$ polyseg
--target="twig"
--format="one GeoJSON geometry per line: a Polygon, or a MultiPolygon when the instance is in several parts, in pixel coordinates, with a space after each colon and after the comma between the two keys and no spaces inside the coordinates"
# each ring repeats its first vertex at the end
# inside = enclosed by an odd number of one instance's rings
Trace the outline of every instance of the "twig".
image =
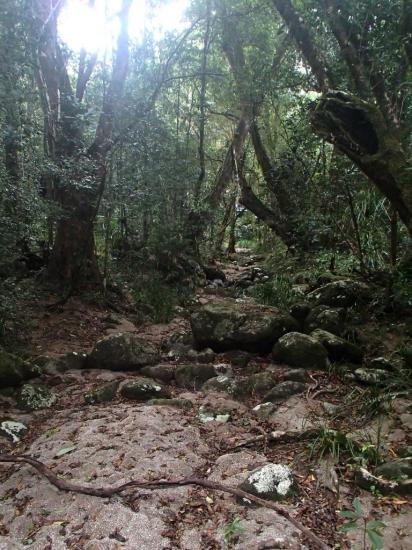
{"type": "Polygon", "coordinates": [[[134,487],[150,489],[159,489],[178,486],[195,485],[217,491],[221,491],[255,503],[261,506],[272,509],[291,523],[322,550],[331,550],[329,546],[325,543],[314,533],[290,515],[288,511],[282,506],[273,502],[262,499],[237,488],[232,487],[216,482],[204,479],[189,478],[170,480],[164,480],[142,481],[134,480],[117,486],[109,487],[94,487],[76,484],[58,477],[54,472],[43,463],[29,456],[23,455],[15,455],[0,454],[0,462],[23,463],[29,464],[45,477],[49,482],[60,490],[84,494],[103,498],[122,493],[126,490],[134,487]]]}

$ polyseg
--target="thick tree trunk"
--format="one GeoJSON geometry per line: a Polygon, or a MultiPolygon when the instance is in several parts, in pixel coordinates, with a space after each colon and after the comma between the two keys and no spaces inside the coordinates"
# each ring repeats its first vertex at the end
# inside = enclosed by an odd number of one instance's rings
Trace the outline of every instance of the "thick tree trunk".
{"type": "Polygon", "coordinates": [[[312,124],[315,131],[335,146],[352,160],[361,171],[365,173],[388,199],[412,236],[412,167],[406,156],[400,137],[392,125],[388,125],[380,111],[377,107],[354,96],[340,92],[332,92],[324,95],[318,102],[311,115],[312,124]]]}
{"type": "Polygon", "coordinates": [[[107,156],[111,148],[115,112],[121,99],[128,66],[128,14],[133,0],[123,0],[119,12],[120,28],[111,79],[103,103],[93,142],[87,150],[80,120],[80,103],[96,62],[96,55],[87,60],[85,52],[81,52],[77,84],[74,91],[66,68],[66,63],[57,38],[57,16],[62,3],[57,0],[36,0],[34,6],[37,17],[39,46],[38,53],[37,79],[45,122],[46,152],[58,170],[58,175],[53,177],[53,198],[61,208],[62,214],[56,222],[56,233],[49,265],[49,274],[73,290],[87,285],[101,283],[94,243],[94,223],[105,184],[107,156]]]}

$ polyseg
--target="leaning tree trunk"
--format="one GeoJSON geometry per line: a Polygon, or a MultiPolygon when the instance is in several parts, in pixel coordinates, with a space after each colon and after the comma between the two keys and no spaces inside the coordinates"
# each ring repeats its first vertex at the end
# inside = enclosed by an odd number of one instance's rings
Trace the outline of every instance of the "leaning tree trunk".
{"type": "Polygon", "coordinates": [[[349,157],[360,170],[368,176],[394,207],[412,237],[412,166],[406,155],[398,131],[388,124],[377,107],[371,103],[362,100],[355,96],[340,92],[331,92],[324,95],[317,103],[311,114],[312,125],[316,133],[335,145],[339,150],[349,157]]]}

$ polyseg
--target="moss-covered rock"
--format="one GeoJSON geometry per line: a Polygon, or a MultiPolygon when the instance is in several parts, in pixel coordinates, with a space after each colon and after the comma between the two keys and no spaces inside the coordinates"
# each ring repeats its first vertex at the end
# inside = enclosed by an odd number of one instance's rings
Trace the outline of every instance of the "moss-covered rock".
{"type": "Polygon", "coordinates": [[[321,329],[317,329],[311,333],[311,337],[321,343],[326,349],[331,360],[335,361],[346,360],[355,363],[361,363],[363,358],[363,353],[360,347],[355,344],[351,343],[336,335],[321,329]]]}
{"type": "Polygon", "coordinates": [[[239,304],[234,301],[227,300],[216,304],[209,304],[203,307],[193,314],[191,318],[191,324],[194,338],[198,348],[209,347],[216,351],[224,351],[234,349],[256,352],[268,352],[280,336],[298,328],[297,321],[289,315],[285,314],[274,308],[239,304]]]}
{"type": "Polygon", "coordinates": [[[88,357],[87,364],[88,368],[97,368],[115,370],[136,370],[147,365],[153,365],[159,361],[159,355],[158,351],[154,345],[142,338],[130,333],[117,333],[103,338],[96,343],[92,351],[88,357]]]}
{"type": "Polygon", "coordinates": [[[166,398],[170,397],[169,391],[159,383],[158,383],[146,378],[136,378],[132,380],[128,380],[121,384],[120,389],[120,394],[127,399],[139,401],[147,401],[154,398],[166,398]]]}
{"type": "Polygon", "coordinates": [[[328,355],[326,350],[322,344],[310,336],[296,332],[290,332],[280,338],[273,348],[273,357],[278,361],[297,367],[317,369],[325,369],[328,365],[328,355]]]}
{"type": "Polygon", "coordinates": [[[97,404],[107,402],[112,400],[116,395],[117,389],[120,383],[120,381],[115,380],[94,389],[84,394],[84,399],[87,404],[97,404]]]}
{"type": "Polygon", "coordinates": [[[303,382],[292,381],[288,380],[280,383],[273,387],[263,398],[265,402],[278,403],[286,400],[293,395],[301,393],[305,390],[306,386],[303,382]]]}
{"type": "Polygon", "coordinates": [[[194,364],[192,365],[187,365],[179,367],[176,371],[175,374],[176,383],[181,387],[192,390],[199,390],[205,382],[211,378],[215,377],[218,373],[213,365],[205,364],[194,364]]]}
{"type": "Polygon", "coordinates": [[[308,294],[307,298],[319,305],[324,305],[332,307],[349,307],[359,302],[368,300],[370,293],[370,289],[365,283],[354,280],[346,279],[344,280],[337,280],[324,285],[308,294]]]}
{"type": "Polygon", "coordinates": [[[325,330],[336,335],[341,335],[344,329],[345,315],[345,311],[341,308],[331,308],[328,306],[320,305],[313,308],[305,319],[304,326],[305,332],[309,333],[317,329],[325,330]]]}
{"type": "Polygon", "coordinates": [[[157,406],[168,406],[188,410],[193,408],[193,404],[190,400],[186,399],[174,398],[157,398],[151,399],[147,402],[148,405],[157,406]]]}
{"type": "Polygon", "coordinates": [[[1,349],[0,350],[0,388],[13,386],[17,386],[24,381],[38,375],[38,369],[34,366],[25,361],[20,358],[1,349]]]}

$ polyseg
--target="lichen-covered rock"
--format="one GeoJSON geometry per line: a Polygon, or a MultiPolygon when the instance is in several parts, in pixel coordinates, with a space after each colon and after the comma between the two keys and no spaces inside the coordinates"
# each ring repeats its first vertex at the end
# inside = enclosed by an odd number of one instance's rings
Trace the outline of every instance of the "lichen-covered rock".
{"type": "Polygon", "coordinates": [[[27,431],[27,427],[23,423],[11,420],[4,420],[0,422],[0,435],[6,437],[14,443],[18,443],[20,440],[22,435],[27,431]]]}
{"type": "Polygon", "coordinates": [[[199,390],[208,379],[215,377],[217,373],[213,365],[205,364],[195,364],[193,365],[186,365],[178,368],[175,373],[175,377],[177,385],[191,390],[199,390]]]}
{"type": "Polygon", "coordinates": [[[354,376],[357,381],[369,385],[379,385],[384,384],[387,380],[389,375],[386,370],[379,369],[375,369],[359,368],[354,371],[354,376]]]}
{"type": "Polygon", "coordinates": [[[320,305],[313,308],[305,319],[304,326],[305,332],[309,333],[317,329],[322,329],[337,335],[341,335],[344,329],[345,311],[341,308],[331,308],[328,306],[320,305]]]}
{"type": "Polygon", "coordinates": [[[38,384],[26,384],[21,387],[17,400],[18,406],[22,409],[32,411],[50,408],[57,402],[57,396],[52,392],[46,386],[38,384]]]}
{"type": "Polygon", "coordinates": [[[202,405],[199,409],[198,416],[199,420],[204,423],[212,422],[213,421],[221,423],[227,423],[230,419],[231,415],[229,410],[227,410],[223,407],[214,407],[206,405],[202,405]]]}
{"type": "Polygon", "coordinates": [[[375,473],[378,476],[384,477],[386,479],[398,481],[412,478],[412,457],[406,457],[384,463],[377,467],[375,473]]]}
{"type": "Polygon", "coordinates": [[[306,388],[305,384],[301,382],[293,381],[288,380],[280,383],[273,387],[264,397],[264,401],[267,402],[278,403],[286,400],[293,395],[303,392],[306,388]]]}
{"type": "MultiPolygon", "coordinates": [[[[286,499],[296,493],[297,486],[292,472],[287,465],[271,463],[258,468],[248,475],[245,481],[239,485],[239,489],[263,499],[279,501],[286,499]]],[[[242,502],[246,501],[243,497],[242,502]]]]}
{"type": "Polygon", "coordinates": [[[151,378],[167,383],[173,380],[176,368],[175,366],[167,363],[163,364],[156,365],[143,367],[141,370],[141,373],[151,378]]]}
{"type": "Polygon", "coordinates": [[[386,479],[381,476],[378,476],[373,474],[364,468],[360,467],[355,472],[355,481],[362,489],[378,491],[383,494],[391,494],[395,493],[403,495],[412,495],[412,478],[403,478],[395,480],[393,479],[386,479]]]}
{"type": "Polygon", "coordinates": [[[224,392],[230,395],[234,395],[236,393],[237,385],[236,381],[232,377],[222,374],[209,379],[203,384],[202,389],[204,391],[209,392],[211,391],[224,392]]]}
{"type": "Polygon", "coordinates": [[[273,348],[273,357],[277,360],[292,366],[305,368],[322,369],[327,368],[328,362],[328,357],[326,349],[316,340],[308,335],[296,332],[290,332],[280,338],[273,348]]]}
{"type": "Polygon", "coordinates": [[[313,291],[307,295],[307,298],[313,300],[315,303],[332,307],[349,307],[355,304],[368,299],[370,292],[369,286],[362,282],[346,279],[348,280],[340,280],[331,282],[313,291]]]}
{"type": "Polygon", "coordinates": [[[35,376],[38,374],[38,370],[32,365],[18,357],[0,349],[0,388],[14,386],[18,385],[22,382],[35,376]]]}
{"type": "Polygon", "coordinates": [[[88,392],[84,395],[84,399],[87,404],[98,404],[113,400],[116,395],[117,390],[120,382],[115,380],[103,385],[88,392]]]}
{"type": "Polygon", "coordinates": [[[269,418],[271,414],[275,411],[276,407],[274,403],[270,402],[265,402],[257,405],[251,410],[252,414],[261,419],[265,419],[269,418]]]}
{"type": "Polygon", "coordinates": [[[334,361],[346,360],[355,363],[361,363],[363,358],[363,353],[360,347],[330,332],[321,329],[317,329],[311,333],[311,336],[323,345],[328,352],[329,358],[334,361]]]}
{"type": "Polygon", "coordinates": [[[146,378],[136,378],[131,380],[127,380],[121,384],[119,391],[121,396],[131,400],[142,401],[147,401],[153,398],[167,398],[171,396],[167,389],[160,384],[146,378]]]}
{"type": "Polygon", "coordinates": [[[113,370],[137,370],[144,366],[157,363],[159,359],[158,351],[154,345],[142,338],[130,333],[120,333],[107,336],[98,341],[95,345],[87,360],[87,366],[91,368],[97,368],[113,370]]]}
{"type": "Polygon", "coordinates": [[[286,333],[297,329],[297,323],[292,317],[273,308],[240,304],[236,302],[227,300],[221,303],[205,305],[191,316],[191,325],[194,338],[198,347],[209,347],[216,351],[224,351],[234,349],[239,349],[247,351],[262,352],[269,351],[278,338],[286,333]]]}

